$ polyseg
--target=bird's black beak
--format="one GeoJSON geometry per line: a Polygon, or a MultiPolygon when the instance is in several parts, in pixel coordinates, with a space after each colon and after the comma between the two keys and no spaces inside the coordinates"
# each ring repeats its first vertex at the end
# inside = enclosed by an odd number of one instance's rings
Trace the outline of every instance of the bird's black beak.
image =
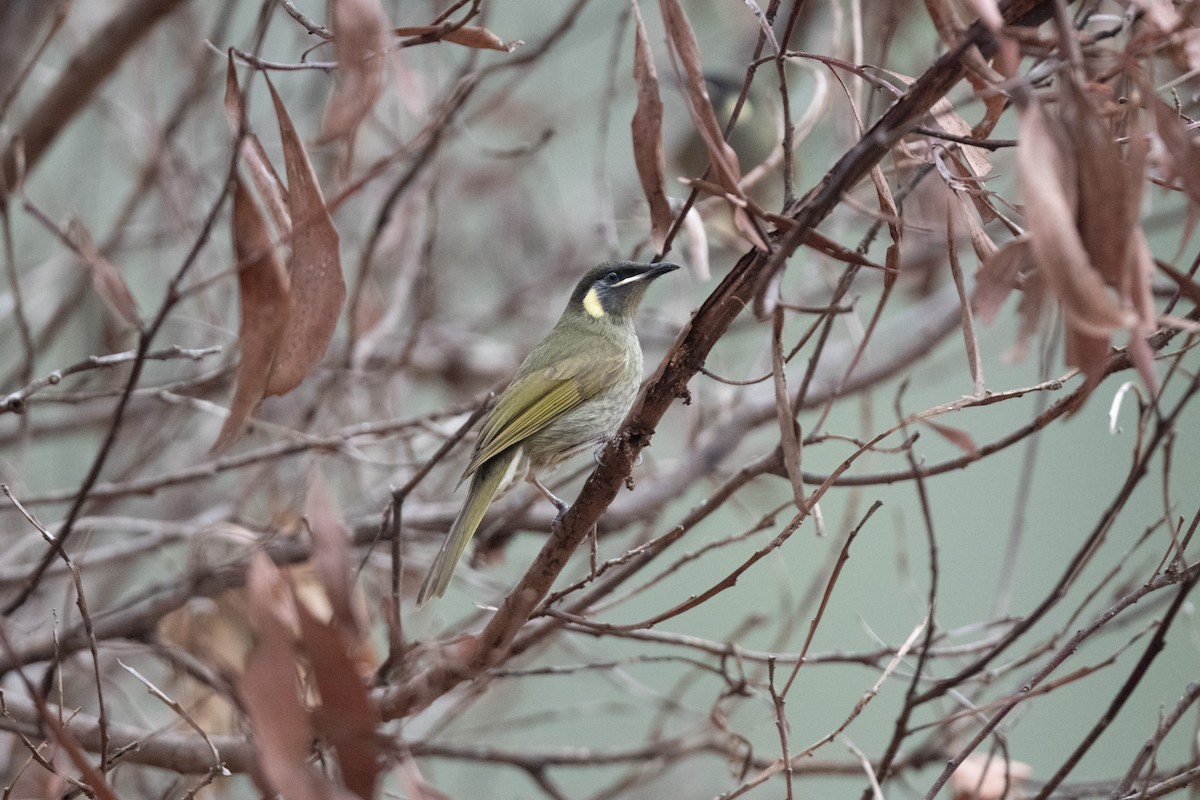
{"type": "Polygon", "coordinates": [[[648,280],[652,280],[660,276],[679,269],[680,265],[669,262],[662,262],[652,265],[644,276],[648,280]]]}
{"type": "Polygon", "coordinates": [[[629,277],[614,285],[614,288],[621,286],[639,282],[647,282],[680,268],[680,265],[668,262],[661,262],[654,264],[648,265],[644,271],[638,274],[629,277]]]}

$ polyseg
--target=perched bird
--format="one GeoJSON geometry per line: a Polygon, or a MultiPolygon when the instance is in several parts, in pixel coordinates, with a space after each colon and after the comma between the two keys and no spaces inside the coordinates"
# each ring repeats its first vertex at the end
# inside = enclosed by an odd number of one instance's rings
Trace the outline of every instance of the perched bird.
{"type": "Polygon", "coordinates": [[[643,376],[643,357],[632,319],[650,281],[679,268],[673,263],[643,264],[613,260],[591,269],[578,283],[556,325],[532,350],[484,420],[463,480],[471,479],[468,495],[418,592],[418,606],[444,593],[461,556],[492,501],[524,477],[563,512],[568,507],[537,479],[562,461],[601,442],[614,432],[632,405],[643,376]]]}
{"type": "MultiPolygon", "coordinates": [[[[746,173],[766,160],[772,153],[781,140],[780,124],[773,96],[761,88],[761,82],[752,86],[738,116],[737,122],[727,141],[736,153],[742,173],[746,173]]],[[[722,131],[728,124],[740,95],[744,77],[710,73],[705,75],[705,86],[722,131]]],[[[674,155],[678,169],[686,177],[700,177],[708,167],[709,161],[708,149],[695,127],[691,127],[677,146],[674,155]]]]}

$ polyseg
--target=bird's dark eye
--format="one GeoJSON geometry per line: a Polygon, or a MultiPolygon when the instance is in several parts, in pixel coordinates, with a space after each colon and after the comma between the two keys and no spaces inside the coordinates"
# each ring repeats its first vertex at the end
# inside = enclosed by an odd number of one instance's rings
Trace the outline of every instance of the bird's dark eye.
{"type": "Polygon", "coordinates": [[[610,271],[606,277],[606,281],[611,284],[615,284],[619,278],[618,274],[614,271],[610,271]]]}

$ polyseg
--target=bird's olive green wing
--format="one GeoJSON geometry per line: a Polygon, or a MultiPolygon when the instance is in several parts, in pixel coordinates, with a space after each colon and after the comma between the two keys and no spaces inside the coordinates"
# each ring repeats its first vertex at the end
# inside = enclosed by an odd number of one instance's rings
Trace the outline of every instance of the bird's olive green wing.
{"type": "Polygon", "coordinates": [[[484,420],[472,459],[464,473],[464,477],[471,475],[480,465],[512,446],[520,443],[559,417],[595,396],[615,382],[627,364],[623,357],[601,358],[565,358],[550,366],[518,376],[501,395],[496,405],[484,420]]]}

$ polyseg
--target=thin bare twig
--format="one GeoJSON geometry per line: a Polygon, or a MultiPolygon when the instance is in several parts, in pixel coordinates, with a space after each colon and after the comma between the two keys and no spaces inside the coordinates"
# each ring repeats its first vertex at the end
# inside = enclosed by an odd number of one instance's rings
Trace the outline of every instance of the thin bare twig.
{"type": "MultiPolygon", "coordinates": [[[[84,360],[52,372],[7,395],[0,398],[0,412],[22,413],[25,409],[29,398],[46,387],[59,385],[65,377],[96,369],[109,368],[135,362],[139,356],[135,350],[99,356],[91,356],[84,360]]],[[[146,353],[141,357],[145,360],[160,360],[189,359],[197,362],[207,356],[222,352],[221,346],[212,346],[204,348],[183,348],[177,345],[160,350],[146,353]]]]}

